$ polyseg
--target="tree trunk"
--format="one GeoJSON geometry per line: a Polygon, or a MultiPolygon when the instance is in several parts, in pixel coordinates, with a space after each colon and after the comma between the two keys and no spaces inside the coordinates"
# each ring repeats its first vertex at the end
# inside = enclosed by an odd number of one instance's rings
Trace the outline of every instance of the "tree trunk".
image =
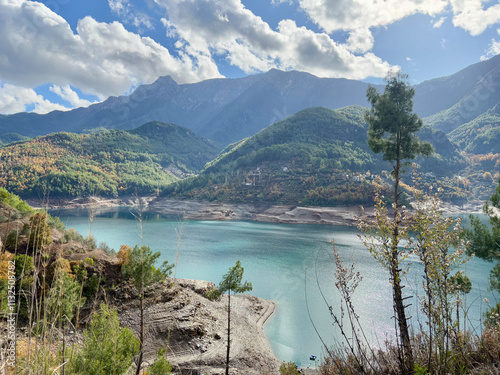
{"type": "Polygon", "coordinates": [[[139,375],[140,373],[140,368],[142,363],[143,353],[144,330],[144,290],[142,290],[141,293],[141,304],[140,325],[140,351],[137,364],[136,373],[134,374],[139,375]]]}
{"type": "Polygon", "coordinates": [[[62,354],[62,364],[63,362],[62,371],[62,375],[65,375],[65,351],[66,347],[65,342],[65,336],[66,326],[64,322],[63,325],[63,332],[62,330],[63,335],[63,339],[62,354]]]}
{"type": "Polygon", "coordinates": [[[399,226],[400,222],[399,213],[399,180],[400,164],[399,155],[398,155],[395,168],[394,205],[394,225],[392,247],[391,270],[390,270],[393,283],[393,291],[394,305],[396,312],[396,318],[398,322],[399,332],[403,350],[402,357],[402,374],[406,374],[410,375],[414,374],[414,363],[407,320],[405,312],[404,301],[402,294],[402,289],[400,275],[398,250],[399,234],[399,226]]]}
{"type": "Polygon", "coordinates": [[[230,289],[228,292],[228,334],[227,347],[226,366],[226,375],[229,375],[229,367],[230,347],[230,314],[231,310],[230,303],[230,289]]]}

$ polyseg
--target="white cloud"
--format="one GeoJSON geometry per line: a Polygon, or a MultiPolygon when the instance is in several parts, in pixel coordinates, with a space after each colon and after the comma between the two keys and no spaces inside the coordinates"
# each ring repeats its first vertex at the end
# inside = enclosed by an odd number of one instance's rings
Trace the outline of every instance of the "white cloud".
{"type": "MultiPolygon", "coordinates": [[[[486,5],[490,0],[387,0],[383,1],[363,0],[298,0],[299,4],[315,23],[329,33],[338,30],[356,30],[360,28],[369,28],[389,25],[408,16],[415,14],[424,14],[435,17],[450,9],[453,15],[453,24],[464,29],[473,35],[479,35],[489,26],[500,22],[500,4],[486,5]]],[[[433,26],[437,28],[441,26],[446,18],[442,16],[433,26]]]]}
{"type": "Polygon", "coordinates": [[[90,17],[86,17],[78,22],[75,35],[65,20],[40,3],[18,0],[0,0],[0,76],[4,81],[27,87],[35,87],[45,83],[50,83],[61,86],[70,85],[90,94],[105,98],[111,95],[119,95],[142,83],[150,83],[163,75],[171,75],[176,81],[181,83],[198,81],[221,76],[215,63],[209,58],[197,59],[184,54],[181,58],[172,56],[167,49],[151,39],[129,32],[119,22],[101,23],[90,17]]]}
{"type": "Polygon", "coordinates": [[[124,23],[134,25],[138,30],[140,34],[146,29],[150,30],[154,28],[153,23],[150,17],[146,14],[137,10],[134,5],[130,3],[130,0],[108,0],[108,4],[112,12],[119,16],[124,23]]]}
{"type": "Polygon", "coordinates": [[[352,33],[348,44],[338,44],[325,33],[316,33],[304,27],[298,27],[293,20],[281,20],[276,30],[271,29],[267,23],[244,7],[240,0],[213,1],[209,2],[202,0],[154,0],[167,10],[168,18],[163,21],[169,35],[179,37],[182,42],[178,43],[177,47],[182,49],[187,55],[199,57],[217,55],[225,57],[227,61],[248,73],[268,70],[272,68],[304,70],[320,76],[339,77],[361,79],[371,76],[383,77],[392,66],[371,53],[365,53],[372,47],[373,39],[370,32],[365,28],[352,33]],[[357,56],[352,52],[364,53],[357,56]]]}
{"type": "Polygon", "coordinates": [[[437,28],[441,27],[444,22],[446,19],[446,17],[441,17],[440,19],[433,24],[433,28],[437,28]]]}
{"type": "Polygon", "coordinates": [[[364,28],[360,28],[350,32],[349,37],[347,41],[347,47],[349,51],[363,53],[368,51],[372,49],[374,42],[374,38],[372,34],[369,29],[364,28]]]}
{"type": "Polygon", "coordinates": [[[421,13],[433,16],[438,14],[444,11],[448,4],[448,0],[387,0],[383,1],[363,0],[298,0],[299,4],[307,13],[311,19],[328,33],[338,30],[347,30],[368,29],[372,27],[385,26],[402,19],[413,14],[421,13]]]}
{"type": "Polygon", "coordinates": [[[490,6],[485,9],[482,4],[489,1],[481,0],[450,0],[454,14],[453,21],[453,25],[460,27],[474,35],[478,35],[485,31],[487,27],[500,22],[500,4],[498,3],[490,6]]]}
{"type": "Polygon", "coordinates": [[[406,57],[406,61],[412,61],[412,58],[408,57],[406,57]]]}
{"type": "Polygon", "coordinates": [[[3,83],[0,87],[0,113],[9,114],[24,112],[31,106],[35,106],[33,112],[44,114],[54,110],[68,110],[70,109],[58,104],[52,103],[36,93],[33,89],[21,87],[6,83],[3,83]]]}
{"type": "MultiPolygon", "coordinates": [[[[483,61],[499,54],[500,54],[500,40],[498,40],[492,39],[489,48],[485,51],[485,55],[481,56],[481,60],[483,61]]],[[[499,35],[500,33],[500,28],[498,31],[499,35]]]]}
{"type": "Polygon", "coordinates": [[[68,85],[60,86],[56,85],[52,85],[49,90],[53,92],[67,102],[73,107],[87,107],[93,103],[85,99],[81,99],[77,93],[68,85]]]}

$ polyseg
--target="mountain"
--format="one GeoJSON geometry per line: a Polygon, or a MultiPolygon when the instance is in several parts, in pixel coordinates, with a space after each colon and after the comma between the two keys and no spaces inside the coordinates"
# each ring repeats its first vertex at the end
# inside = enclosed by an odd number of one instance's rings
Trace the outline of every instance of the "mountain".
{"type": "MultiPolygon", "coordinates": [[[[373,198],[376,187],[382,181],[373,177],[391,168],[388,163],[382,161],[381,155],[373,154],[367,145],[367,125],[364,119],[365,108],[357,105],[334,110],[322,107],[309,108],[274,124],[252,136],[229,146],[213,161],[208,163],[204,171],[198,176],[178,182],[167,187],[162,194],[179,197],[227,201],[301,205],[324,205],[368,203],[373,198]]],[[[457,149],[442,132],[426,128],[419,133],[421,139],[431,141],[438,153],[430,158],[421,158],[417,160],[424,170],[440,176],[450,175],[465,165],[457,149]]]]}
{"type": "Polygon", "coordinates": [[[27,139],[28,137],[20,135],[21,134],[15,133],[3,133],[5,134],[0,134],[0,146],[6,145],[11,143],[27,139]]]}
{"type": "MultiPolygon", "coordinates": [[[[229,144],[253,135],[267,126],[307,108],[320,106],[332,109],[336,109],[351,105],[368,106],[366,95],[367,83],[353,80],[325,78],[320,78],[304,72],[291,71],[285,72],[273,69],[269,72],[235,79],[213,79],[191,84],[178,84],[170,77],[160,77],[155,83],[140,86],[129,96],[111,97],[100,103],[66,112],[56,111],[43,115],[31,113],[22,113],[0,117],[0,134],[15,132],[25,136],[45,135],[57,131],[85,132],[95,129],[132,129],[150,121],[157,121],[179,124],[206,138],[213,139],[222,148],[229,144]]],[[[416,113],[425,118],[426,123],[447,133],[468,122],[490,109],[500,100],[500,55],[470,66],[450,76],[427,81],[415,86],[414,108],[416,113]]],[[[384,86],[375,86],[381,91],[384,86]]]]}
{"type": "Polygon", "coordinates": [[[450,132],[464,124],[469,122],[496,106],[500,101],[500,54],[490,59],[473,65],[448,78],[447,83],[448,90],[440,94],[444,97],[453,98],[453,100],[447,99],[446,100],[450,106],[425,118],[426,123],[437,129],[443,130],[446,134],[450,132]]]}
{"type": "Polygon", "coordinates": [[[331,79],[319,78],[307,73],[272,70],[267,73],[236,79],[214,79],[192,84],[178,85],[171,77],[160,77],[154,84],[139,86],[130,96],[112,97],[100,103],[66,112],[54,111],[45,115],[30,113],[20,113],[0,118],[0,133],[15,131],[27,136],[42,135],[59,131],[82,132],[97,128],[131,129],[149,121],[160,121],[174,123],[187,127],[204,137],[216,140],[222,146],[252,135],[270,124],[311,106],[323,106],[335,108],[355,104],[366,105],[365,91],[366,93],[367,83],[342,79],[331,79]]]}
{"type": "Polygon", "coordinates": [[[170,183],[201,170],[205,164],[216,156],[216,148],[212,143],[198,136],[188,129],[176,125],[157,122],[151,122],[129,132],[122,130],[107,130],[86,134],[78,134],[61,132],[16,143],[0,148],[0,185],[19,195],[41,197],[46,195],[67,197],[94,194],[105,196],[116,196],[122,194],[147,194],[156,193],[170,183]]]}
{"type": "MultiPolygon", "coordinates": [[[[482,87],[492,93],[499,90],[499,80],[495,82],[491,80],[500,71],[500,55],[499,55],[469,66],[450,76],[433,79],[421,83],[415,86],[416,94],[414,98],[414,110],[422,117],[430,116],[451,108],[465,98],[470,98],[470,95],[475,93],[482,87]]],[[[478,96],[485,96],[480,94],[478,96]]]]}
{"type": "Polygon", "coordinates": [[[470,154],[487,154],[491,153],[496,154],[500,154],[500,103],[478,116],[473,120],[460,126],[451,132],[449,134],[449,138],[458,145],[461,149],[470,154]]]}

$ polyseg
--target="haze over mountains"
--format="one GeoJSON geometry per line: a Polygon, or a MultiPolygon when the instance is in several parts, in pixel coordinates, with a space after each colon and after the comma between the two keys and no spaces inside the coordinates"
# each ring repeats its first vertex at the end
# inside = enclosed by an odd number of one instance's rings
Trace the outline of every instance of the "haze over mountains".
{"type": "MultiPolygon", "coordinates": [[[[111,97],[101,103],[65,112],[56,111],[43,115],[31,113],[22,113],[0,117],[0,134],[17,133],[26,136],[42,135],[59,131],[82,132],[100,128],[117,129],[132,129],[150,121],[173,123],[186,127],[201,136],[216,141],[220,148],[254,134],[271,124],[307,108],[321,106],[334,109],[352,105],[369,106],[366,97],[367,83],[344,79],[319,78],[307,73],[294,71],[286,72],[272,70],[266,73],[235,79],[214,79],[192,84],[178,85],[171,77],[162,77],[152,84],[140,86],[129,96],[111,97]]],[[[493,109],[500,100],[500,55],[470,66],[450,76],[427,81],[415,86],[414,110],[430,125],[447,133],[473,121],[487,112],[497,113],[493,109]]],[[[480,121],[482,127],[489,126],[494,128],[498,127],[497,114],[480,121]]],[[[459,139],[464,132],[455,131],[453,140],[466,148],[472,140],[459,139]]],[[[490,147],[492,152],[500,152],[500,146],[490,147]]]]}

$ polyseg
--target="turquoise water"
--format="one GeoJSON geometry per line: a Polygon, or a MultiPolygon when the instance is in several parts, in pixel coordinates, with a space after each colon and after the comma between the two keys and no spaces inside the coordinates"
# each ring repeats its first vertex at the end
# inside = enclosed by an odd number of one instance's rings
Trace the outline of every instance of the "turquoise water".
{"type": "MultiPolygon", "coordinates": [[[[123,243],[131,246],[144,244],[161,253],[161,259],[175,263],[179,247],[176,277],[207,280],[218,284],[223,274],[239,260],[245,269],[244,278],[253,284],[252,295],[274,300],[277,306],[276,312],[266,325],[266,334],[277,357],[285,361],[293,361],[300,365],[309,365],[309,355],[321,356],[324,352],[317,330],[326,344],[330,346],[341,338],[339,331],[333,327],[333,321],[329,314],[328,306],[332,306],[334,312],[339,314],[339,296],[335,289],[334,268],[330,241],[334,240],[342,259],[348,264],[354,262],[363,279],[354,296],[353,300],[366,334],[372,343],[380,343],[394,331],[392,312],[391,294],[387,274],[363,246],[357,236],[358,232],[355,228],[343,226],[305,225],[292,225],[249,222],[187,221],[182,223],[175,218],[149,214],[144,222],[142,241],[139,226],[127,208],[108,212],[99,212],[92,225],[92,233],[99,243],[105,242],[117,251],[123,243]],[[179,242],[181,227],[182,237],[179,242]]],[[[487,306],[482,300],[487,297],[492,305],[499,298],[487,289],[488,283],[487,276],[494,264],[478,259],[474,259],[466,265],[466,272],[473,284],[473,289],[466,299],[470,306],[467,326],[480,329],[480,319],[487,306]]],[[[69,227],[73,227],[86,236],[89,231],[89,222],[86,209],[55,212],[69,227]]],[[[415,258],[415,268],[407,276],[409,288],[415,296],[421,280],[417,273],[420,266],[415,258]]],[[[416,309],[412,314],[414,323],[420,318],[416,309]]]]}

